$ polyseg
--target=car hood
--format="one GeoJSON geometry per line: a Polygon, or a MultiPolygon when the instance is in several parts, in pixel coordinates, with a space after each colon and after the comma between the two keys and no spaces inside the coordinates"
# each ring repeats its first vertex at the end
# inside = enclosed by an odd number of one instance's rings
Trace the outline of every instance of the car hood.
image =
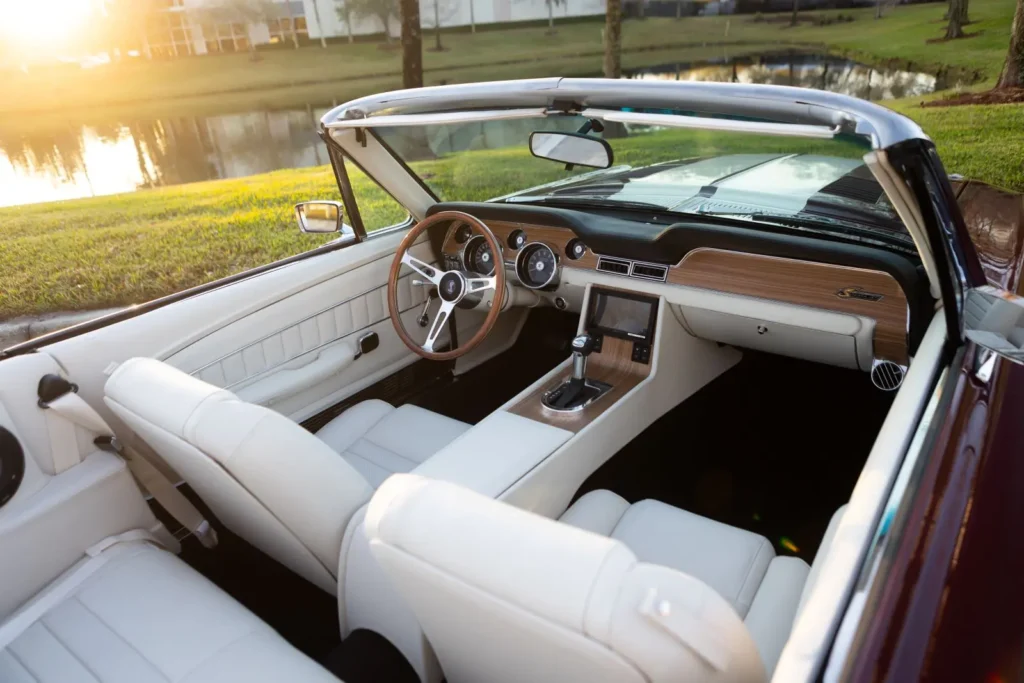
{"type": "Polygon", "coordinates": [[[592,196],[615,201],[657,204],[667,210],[689,213],[771,214],[856,220],[894,229],[903,229],[881,187],[861,160],[857,159],[808,154],[729,154],[715,157],[692,159],[624,170],[581,182],[564,184],[551,192],[557,196],[592,196]]]}

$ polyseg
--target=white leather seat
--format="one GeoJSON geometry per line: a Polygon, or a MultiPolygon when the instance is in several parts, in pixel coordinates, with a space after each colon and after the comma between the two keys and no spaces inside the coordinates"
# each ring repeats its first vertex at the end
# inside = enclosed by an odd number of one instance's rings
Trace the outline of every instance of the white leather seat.
{"type": "Polygon", "coordinates": [[[412,405],[406,405],[396,408],[381,400],[367,400],[353,406],[320,429],[316,435],[340,454],[376,489],[391,474],[408,472],[424,462],[471,427],[467,424],[412,405]]]}
{"type": "Polygon", "coordinates": [[[230,392],[204,382],[154,359],[137,358],[126,361],[110,376],[105,388],[105,402],[122,421],[185,479],[225,526],[292,570],[330,593],[337,593],[338,559],[346,527],[353,514],[369,500],[380,474],[369,467],[413,468],[407,461],[428,456],[422,445],[436,443],[456,431],[450,420],[421,409],[395,409],[377,400],[366,406],[357,405],[320,431],[335,444],[346,448],[347,457],[343,457],[327,443],[276,412],[243,401],[230,392]],[[389,454],[403,460],[386,460],[389,454]],[[373,475],[369,481],[359,471],[373,475]]]}
{"type": "Polygon", "coordinates": [[[561,523],[509,506],[455,485],[411,475],[396,475],[382,485],[371,501],[364,524],[372,552],[415,612],[450,683],[477,681],[764,681],[770,676],[797,612],[810,568],[801,559],[776,557],[766,539],[650,500],[633,506],[607,491],[589,493],[568,510],[561,523]]]}
{"type": "MultiPolygon", "coordinates": [[[[632,504],[609,490],[597,490],[582,496],[561,517],[562,522],[621,541],[642,561],[673,568],[703,581],[728,601],[745,623],[760,653],[768,675],[773,671],[807,593],[811,569],[803,559],[776,555],[770,542],[758,534],[717,522],[655,500],[645,500],[632,504]]],[[[824,556],[841,516],[842,509],[833,517],[816,559],[824,556]]]]}
{"type": "MultiPolygon", "coordinates": [[[[327,671],[286,642],[275,631],[172,554],[142,541],[115,545],[102,553],[105,563],[16,636],[5,648],[0,648],[0,682],[13,683],[273,683],[284,681],[307,683],[338,682],[327,671]]],[[[48,587],[40,596],[69,587],[75,567],[48,587]]]]}

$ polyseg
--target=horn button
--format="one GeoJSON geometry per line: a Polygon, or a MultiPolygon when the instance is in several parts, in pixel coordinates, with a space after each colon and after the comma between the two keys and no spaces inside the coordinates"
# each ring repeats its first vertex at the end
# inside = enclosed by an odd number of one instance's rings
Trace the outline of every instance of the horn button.
{"type": "Polygon", "coordinates": [[[438,291],[441,298],[445,301],[451,303],[458,303],[461,299],[466,291],[465,278],[461,273],[452,271],[444,274],[440,280],[438,287],[438,291]]]}

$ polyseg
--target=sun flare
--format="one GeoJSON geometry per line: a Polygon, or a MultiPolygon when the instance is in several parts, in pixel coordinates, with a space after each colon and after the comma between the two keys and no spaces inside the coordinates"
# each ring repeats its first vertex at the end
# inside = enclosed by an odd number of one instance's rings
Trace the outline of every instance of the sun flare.
{"type": "Polygon", "coordinates": [[[11,0],[0,0],[0,5],[4,5],[5,20],[0,23],[0,40],[13,48],[18,55],[33,56],[45,55],[52,56],[64,56],[64,51],[69,49],[76,40],[83,36],[87,28],[89,19],[95,15],[98,9],[98,0],[35,0],[31,2],[22,2],[11,0]]]}

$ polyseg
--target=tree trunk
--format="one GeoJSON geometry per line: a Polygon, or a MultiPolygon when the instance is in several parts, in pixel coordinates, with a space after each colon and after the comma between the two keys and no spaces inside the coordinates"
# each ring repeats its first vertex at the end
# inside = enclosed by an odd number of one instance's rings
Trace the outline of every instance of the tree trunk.
{"type": "Polygon", "coordinates": [[[554,6],[554,0],[547,0],[546,4],[548,9],[548,33],[552,35],[555,31],[554,26],[553,10],[554,6]]]}
{"type": "Polygon", "coordinates": [[[621,40],[622,18],[622,0],[607,0],[606,11],[606,21],[604,35],[604,51],[603,70],[604,78],[621,78],[621,40]]]}
{"type": "Polygon", "coordinates": [[[348,43],[351,44],[354,42],[354,35],[351,12],[348,2],[346,1],[344,6],[345,8],[345,19],[348,43]]]}
{"type": "Polygon", "coordinates": [[[944,39],[950,40],[963,37],[962,22],[963,11],[961,7],[967,0],[951,0],[949,11],[949,21],[944,39]]]}
{"type": "Polygon", "coordinates": [[[1024,0],[1017,0],[1015,13],[1011,28],[1011,36],[1007,56],[996,86],[998,88],[1024,87],[1024,0]]]}
{"type": "Polygon", "coordinates": [[[883,0],[876,0],[875,15],[875,19],[879,19],[882,18],[882,4],[883,0]]]}
{"type": "Polygon", "coordinates": [[[676,7],[676,19],[678,20],[682,18],[682,12],[683,0],[677,0],[676,7]]]}
{"type": "Polygon", "coordinates": [[[797,26],[798,24],[799,0],[793,0],[792,12],[790,24],[792,26],[797,26]]]}
{"type": "Polygon", "coordinates": [[[287,0],[286,4],[289,18],[289,22],[292,40],[294,48],[298,49],[299,45],[298,40],[291,0],[287,0]]]}
{"type": "Polygon", "coordinates": [[[638,19],[645,19],[645,0],[638,0],[638,19]]]}
{"type": "Polygon", "coordinates": [[[401,32],[403,59],[403,87],[408,88],[423,87],[422,48],[422,40],[419,7],[419,0],[401,0],[401,32]]]}
{"type": "Polygon", "coordinates": [[[440,0],[434,0],[433,4],[434,16],[435,51],[440,52],[444,50],[441,37],[441,23],[439,13],[439,4],[440,0]]]}
{"type": "Polygon", "coordinates": [[[317,24],[318,30],[320,33],[320,43],[322,48],[326,48],[327,46],[324,29],[321,21],[318,4],[318,0],[313,0],[312,4],[314,12],[315,20],[317,24]]]}
{"type": "Polygon", "coordinates": [[[470,22],[471,33],[474,35],[476,31],[475,20],[474,4],[473,0],[469,0],[470,22]]]}

